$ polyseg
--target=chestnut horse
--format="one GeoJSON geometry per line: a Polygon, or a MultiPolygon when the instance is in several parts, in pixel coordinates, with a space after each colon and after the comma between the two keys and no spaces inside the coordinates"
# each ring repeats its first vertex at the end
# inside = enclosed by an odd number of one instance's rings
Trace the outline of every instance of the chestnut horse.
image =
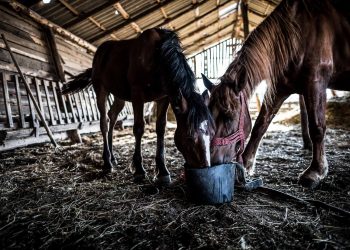
{"type": "Polygon", "coordinates": [[[324,138],[326,130],[325,118],[326,98],[326,88],[350,91],[350,9],[346,1],[336,0],[283,0],[280,4],[247,38],[237,56],[220,79],[220,84],[213,89],[209,104],[217,129],[213,142],[227,141],[233,133],[240,134],[238,139],[232,140],[233,144],[220,145],[220,143],[212,143],[212,164],[226,162],[230,160],[241,160],[248,171],[254,170],[256,153],[260,142],[270,123],[282,104],[291,94],[296,93],[302,95],[306,106],[310,137],[312,142],[312,161],[308,168],[302,172],[299,178],[299,183],[306,187],[314,188],[326,177],[328,170],[328,165],[325,153],[324,138]],[[252,130],[250,139],[243,153],[241,154],[244,142],[248,135],[251,124],[245,102],[252,94],[257,85],[265,78],[268,82],[268,89],[264,99],[264,103],[252,130]]]}
{"type": "Polygon", "coordinates": [[[144,132],[144,102],[155,101],[157,104],[157,111],[156,132],[157,136],[156,163],[156,181],[167,184],[171,181],[169,172],[165,165],[164,148],[164,138],[167,110],[170,103],[177,119],[177,127],[174,138],[176,146],[183,155],[187,164],[195,167],[210,166],[210,134],[213,133],[211,115],[201,95],[195,91],[195,77],[184,56],[178,37],[174,32],[163,29],[154,28],[145,31],[138,37],[134,39],[121,41],[108,41],[99,46],[93,60],[93,67],[77,76],[65,86],[62,93],[67,94],[79,91],[92,84],[97,96],[97,104],[101,115],[100,122],[101,131],[103,136],[103,149],[104,171],[111,171],[113,166],[116,165],[116,159],[112,151],[113,129],[116,123],[118,114],[124,106],[125,101],[132,102],[134,114],[134,124],[133,131],[135,138],[135,150],[133,155],[132,164],[135,170],[134,177],[136,182],[145,179],[146,172],[142,164],[141,143],[141,138],[144,132]],[[114,101],[107,115],[106,104],[107,97],[111,93],[114,97],[114,101]]]}

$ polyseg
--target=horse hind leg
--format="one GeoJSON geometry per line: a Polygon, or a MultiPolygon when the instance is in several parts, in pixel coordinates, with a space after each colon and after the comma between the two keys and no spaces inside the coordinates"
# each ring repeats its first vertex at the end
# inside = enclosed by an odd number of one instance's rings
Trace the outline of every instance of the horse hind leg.
{"type": "Polygon", "coordinates": [[[325,115],[326,105],[326,88],[322,89],[317,87],[315,82],[312,82],[313,86],[311,89],[306,91],[307,92],[304,96],[308,115],[309,127],[309,131],[312,143],[312,153],[313,151],[312,161],[310,165],[299,177],[299,182],[303,187],[313,188],[317,187],[321,180],[324,179],[328,172],[328,165],[325,153],[324,141],[324,137],[326,129],[325,115]]]}
{"type": "Polygon", "coordinates": [[[111,162],[114,167],[118,166],[117,165],[117,161],[113,152],[113,135],[114,127],[117,121],[118,116],[120,112],[123,108],[125,104],[125,101],[119,99],[115,97],[114,96],[114,101],[109,111],[108,112],[108,116],[110,120],[109,122],[108,139],[108,143],[109,149],[111,156],[111,162]]]}
{"type": "Polygon", "coordinates": [[[156,127],[157,141],[156,158],[155,156],[156,164],[156,172],[155,181],[157,184],[164,185],[168,185],[171,183],[171,179],[170,174],[167,168],[166,169],[165,159],[165,155],[164,138],[165,130],[167,119],[167,112],[169,105],[169,100],[167,97],[158,101],[157,102],[157,116],[156,127]]]}

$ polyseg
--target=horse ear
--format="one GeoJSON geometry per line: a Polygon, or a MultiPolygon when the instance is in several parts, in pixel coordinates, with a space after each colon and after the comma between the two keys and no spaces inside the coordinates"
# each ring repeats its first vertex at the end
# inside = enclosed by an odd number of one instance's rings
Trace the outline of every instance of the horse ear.
{"type": "Polygon", "coordinates": [[[214,85],[205,75],[201,73],[203,80],[203,82],[206,88],[211,92],[214,86],[214,85]]]}
{"type": "Polygon", "coordinates": [[[208,106],[209,105],[210,97],[210,93],[208,89],[206,89],[202,94],[202,96],[204,100],[205,105],[208,106]]]}

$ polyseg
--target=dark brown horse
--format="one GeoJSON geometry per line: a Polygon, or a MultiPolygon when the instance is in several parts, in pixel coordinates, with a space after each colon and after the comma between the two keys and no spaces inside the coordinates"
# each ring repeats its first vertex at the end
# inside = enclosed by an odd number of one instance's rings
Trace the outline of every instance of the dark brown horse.
{"type": "MultiPolygon", "coordinates": [[[[265,19],[248,37],[239,53],[220,80],[220,85],[214,88],[210,101],[210,108],[216,123],[217,129],[215,137],[226,137],[239,129],[239,114],[243,111],[244,129],[244,135],[247,136],[251,124],[248,112],[242,100],[248,99],[258,84],[265,78],[269,83],[262,108],[252,130],[251,137],[242,156],[242,160],[246,169],[250,171],[254,169],[255,158],[259,144],[270,123],[284,101],[293,93],[297,93],[303,96],[306,107],[313,154],[311,165],[299,176],[299,182],[304,186],[314,188],[327,175],[328,165],[325,153],[324,138],[326,130],[325,118],[326,96],[326,89],[350,90],[350,10],[347,1],[335,0],[283,0],[270,16],[265,19]]],[[[217,146],[213,145],[212,164],[224,162],[237,159],[236,145],[217,146]]],[[[238,146],[242,147],[242,139],[238,146]]]]}
{"type": "Polygon", "coordinates": [[[195,77],[186,60],[176,33],[163,29],[154,28],[144,31],[138,38],[121,41],[108,41],[99,46],[94,57],[92,68],[77,76],[70,82],[66,86],[62,93],[65,94],[77,92],[92,84],[97,96],[97,104],[101,115],[100,124],[104,142],[103,151],[104,169],[109,172],[116,163],[112,150],[113,129],[117,120],[117,116],[122,109],[125,101],[131,101],[134,113],[134,124],[133,131],[135,138],[135,149],[132,163],[135,170],[134,176],[135,180],[141,180],[145,178],[146,173],[142,164],[141,143],[141,138],[144,132],[144,118],[143,111],[145,102],[156,101],[157,105],[157,113],[156,130],[157,136],[156,165],[156,173],[157,181],[164,183],[170,182],[170,176],[165,164],[164,139],[167,109],[170,103],[177,119],[177,128],[175,134],[175,144],[186,160],[186,163],[194,167],[210,166],[209,138],[213,125],[210,113],[201,95],[195,91],[195,77]],[[114,97],[114,102],[107,114],[106,105],[107,96],[111,93],[114,97]]]}

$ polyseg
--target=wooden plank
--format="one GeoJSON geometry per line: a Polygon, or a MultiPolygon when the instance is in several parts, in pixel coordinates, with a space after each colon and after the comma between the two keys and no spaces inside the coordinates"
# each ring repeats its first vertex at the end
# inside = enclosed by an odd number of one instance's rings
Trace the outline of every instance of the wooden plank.
{"type": "Polygon", "coordinates": [[[82,96],[82,92],[78,92],[79,102],[81,106],[82,114],[82,118],[83,116],[84,121],[87,121],[87,115],[86,106],[87,106],[85,102],[83,97],[82,96]]]}
{"type": "Polygon", "coordinates": [[[45,80],[43,80],[43,84],[46,98],[48,110],[49,112],[49,114],[51,125],[56,125],[56,121],[54,116],[53,114],[52,107],[50,95],[48,87],[48,82],[45,80]]]}
{"type": "Polygon", "coordinates": [[[35,12],[27,8],[18,2],[16,1],[11,1],[10,3],[11,7],[17,10],[18,11],[20,11],[30,17],[38,23],[52,27],[56,33],[61,35],[63,37],[75,42],[88,50],[92,52],[96,52],[96,47],[84,40],[75,35],[52,22],[51,22],[45,18],[39,15],[35,12]]]}
{"type": "Polygon", "coordinates": [[[87,114],[88,121],[92,121],[93,120],[92,115],[92,109],[90,99],[88,96],[87,98],[88,90],[85,90],[82,92],[86,106],[87,114]]]}
{"type": "Polygon", "coordinates": [[[72,116],[73,120],[73,123],[76,123],[78,121],[76,115],[75,110],[73,105],[73,101],[72,99],[73,99],[71,95],[68,95],[68,102],[71,109],[72,116]]]}
{"type": "MultiPolygon", "coordinates": [[[[34,105],[31,99],[30,98],[29,94],[27,92],[28,92],[26,88],[26,95],[28,100],[29,105],[30,115],[31,126],[32,128],[36,127],[36,121],[35,112],[34,105]]],[[[31,88],[31,84],[29,83],[28,83],[30,88],[31,88]]]]}
{"type": "Polygon", "coordinates": [[[1,76],[1,78],[3,86],[3,91],[5,108],[6,114],[8,128],[9,127],[11,128],[14,127],[13,119],[12,114],[10,102],[10,99],[8,89],[8,84],[6,79],[6,75],[4,72],[0,72],[1,76]]]}
{"type": "MultiPolygon", "coordinates": [[[[34,72],[34,74],[39,74],[40,70],[46,72],[50,74],[54,74],[54,69],[53,65],[49,62],[40,61],[33,58],[30,58],[22,54],[15,52],[15,55],[18,63],[21,68],[24,68],[25,71],[34,72]]],[[[11,72],[12,71],[16,71],[16,69],[12,62],[11,58],[8,52],[4,49],[0,49],[0,64],[3,64],[9,67],[11,72]]]]}
{"type": "Polygon", "coordinates": [[[38,23],[34,22],[30,19],[25,17],[22,16],[24,15],[20,15],[12,10],[4,6],[0,6],[0,10],[1,18],[2,22],[4,22],[15,27],[20,27],[22,31],[26,32],[30,34],[39,38],[42,36],[41,31],[39,26],[38,23]]]}
{"type": "Polygon", "coordinates": [[[25,119],[23,110],[22,101],[21,89],[20,88],[19,79],[18,75],[16,75],[14,76],[15,86],[16,92],[17,102],[19,117],[19,123],[21,128],[25,128],[25,119]]]}
{"type": "MultiPolygon", "coordinates": [[[[50,140],[45,134],[44,128],[39,128],[39,137],[31,137],[32,129],[22,129],[8,132],[7,137],[5,141],[5,145],[0,147],[0,152],[20,147],[31,145],[35,143],[40,143],[49,142],[50,140]]],[[[75,129],[78,129],[80,134],[91,133],[100,131],[100,127],[98,122],[87,122],[82,124],[73,124],[59,125],[51,127],[52,131],[54,134],[54,138],[62,140],[68,138],[67,131],[75,129]]]]}
{"type": "Polygon", "coordinates": [[[52,90],[53,90],[53,94],[55,105],[55,107],[57,114],[59,124],[64,124],[62,117],[61,111],[58,99],[57,93],[58,83],[56,82],[51,82],[52,90]]]}
{"type": "Polygon", "coordinates": [[[62,103],[63,107],[66,120],[66,123],[69,123],[67,124],[71,123],[71,119],[70,118],[67,110],[66,101],[64,97],[62,96],[61,91],[62,87],[62,83],[59,82],[58,85],[59,93],[59,97],[62,103]]]}
{"type": "Polygon", "coordinates": [[[45,117],[43,105],[42,96],[41,92],[40,87],[41,84],[39,79],[35,78],[33,79],[34,83],[36,92],[37,99],[39,104],[40,109],[42,112],[44,116],[45,117]]]}
{"type": "Polygon", "coordinates": [[[89,87],[87,90],[88,98],[90,106],[91,107],[93,120],[98,120],[97,113],[97,111],[95,103],[93,99],[93,92],[92,94],[93,90],[92,87],[89,87]]]}
{"type": "Polygon", "coordinates": [[[46,54],[46,48],[42,45],[44,45],[44,41],[41,39],[32,37],[30,34],[23,31],[18,27],[14,27],[5,23],[0,20],[0,29],[1,31],[8,39],[10,41],[13,43],[26,47],[38,53],[46,54]]]}
{"type": "Polygon", "coordinates": [[[78,116],[78,118],[79,122],[83,122],[83,117],[82,117],[83,115],[81,109],[81,105],[78,105],[78,103],[81,104],[78,101],[78,99],[77,94],[76,94],[72,95],[72,96],[74,100],[78,116]]]}
{"type": "Polygon", "coordinates": [[[46,35],[46,37],[48,41],[48,48],[52,58],[55,68],[56,73],[61,82],[65,82],[66,81],[64,72],[63,67],[61,61],[60,55],[58,51],[55,36],[51,27],[43,26],[44,31],[46,35]]]}

